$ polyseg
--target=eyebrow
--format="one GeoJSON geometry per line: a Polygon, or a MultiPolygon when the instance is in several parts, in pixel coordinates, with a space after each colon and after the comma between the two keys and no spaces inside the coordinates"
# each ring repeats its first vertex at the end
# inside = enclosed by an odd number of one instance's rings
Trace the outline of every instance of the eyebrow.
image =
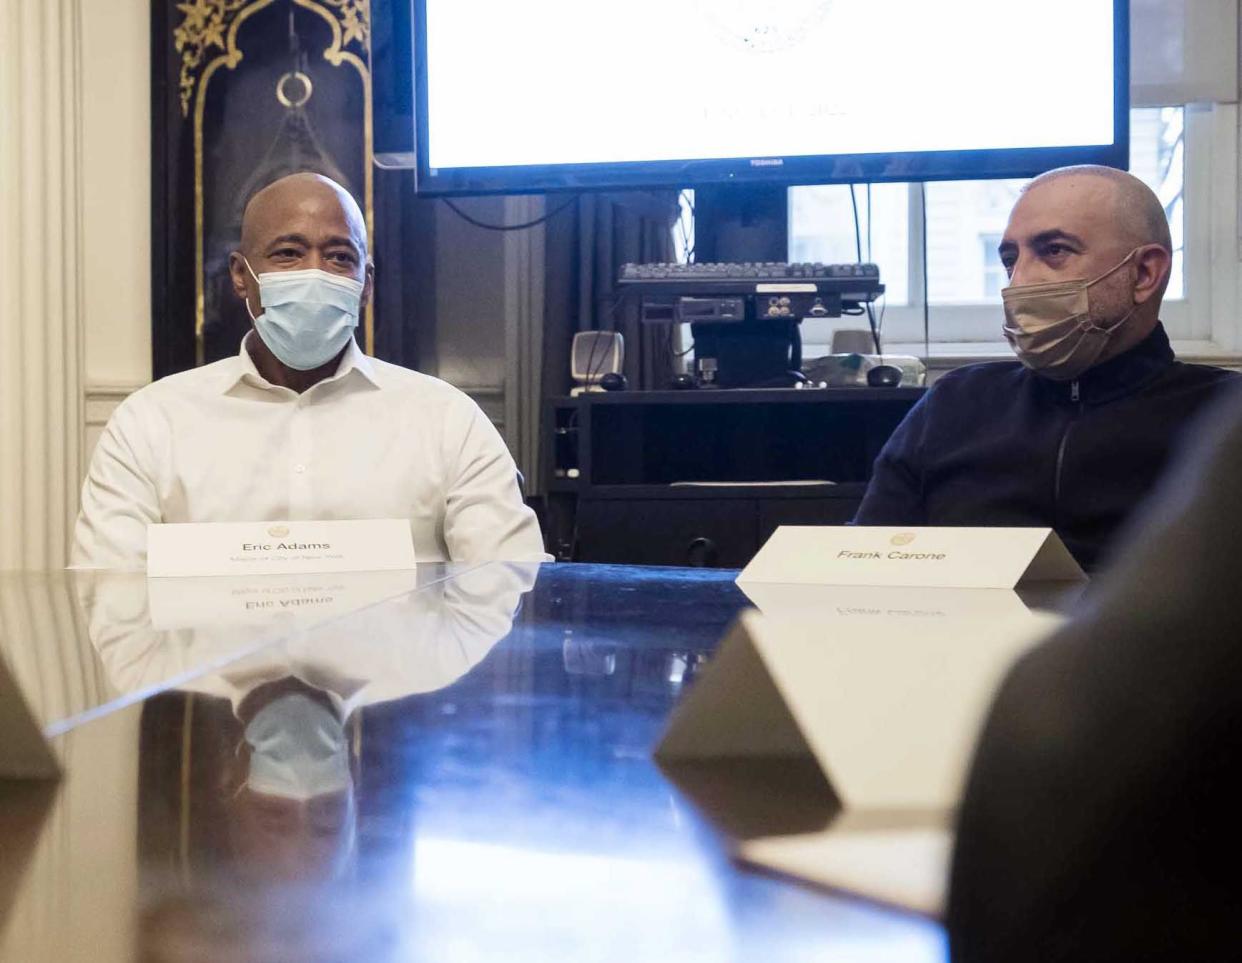
{"type": "Polygon", "coordinates": [[[359,251],[359,247],[355,240],[351,237],[338,235],[334,235],[326,239],[324,247],[341,246],[347,246],[351,248],[356,252],[359,251]]]}
{"type": "Polygon", "coordinates": [[[1051,229],[1035,235],[1031,240],[1032,244],[1039,245],[1057,241],[1065,241],[1075,246],[1080,247],[1084,246],[1082,239],[1072,233],[1059,229],[1051,229]]]}
{"type": "MultiPolygon", "coordinates": [[[[1081,248],[1085,246],[1081,238],[1070,232],[1059,229],[1049,229],[1033,236],[1030,240],[1031,246],[1039,246],[1058,241],[1064,241],[1076,247],[1081,248]]],[[[1004,240],[997,246],[998,255],[1003,257],[1007,253],[1017,250],[1018,244],[1011,240],[1004,240]]]]}
{"type": "MultiPolygon", "coordinates": [[[[314,246],[306,236],[296,233],[290,233],[278,236],[268,243],[267,249],[282,243],[291,243],[310,248],[314,246]]],[[[333,235],[325,240],[324,247],[343,246],[348,246],[357,254],[360,250],[358,244],[350,237],[339,235],[333,235]]]]}
{"type": "Polygon", "coordinates": [[[294,243],[306,247],[310,247],[311,245],[308,239],[304,235],[293,233],[291,234],[283,234],[271,240],[267,246],[269,248],[282,243],[294,243]]]}

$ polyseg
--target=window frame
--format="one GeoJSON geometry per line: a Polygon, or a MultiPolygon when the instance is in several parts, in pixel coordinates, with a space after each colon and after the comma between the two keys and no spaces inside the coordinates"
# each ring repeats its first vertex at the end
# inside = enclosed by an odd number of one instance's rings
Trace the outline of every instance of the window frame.
{"type": "MultiPolygon", "coordinates": [[[[1236,104],[1184,104],[1184,296],[1163,302],[1161,316],[1180,354],[1201,357],[1232,354],[1242,347],[1242,318],[1238,317],[1239,290],[1238,151],[1238,109],[1236,104]]],[[[882,305],[884,345],[886,353],[963,357],[1011,356],[1001,334],[1001,304],[932,304],[929,308],[929,337],[925,348],[923,324],[923,183],[909,184],[909,305],[882,305]]],[[[808,319],[802,323],[804,355],[811,357],[828,352],[833,329],[867,325],[852,319],[808,319]]]]}

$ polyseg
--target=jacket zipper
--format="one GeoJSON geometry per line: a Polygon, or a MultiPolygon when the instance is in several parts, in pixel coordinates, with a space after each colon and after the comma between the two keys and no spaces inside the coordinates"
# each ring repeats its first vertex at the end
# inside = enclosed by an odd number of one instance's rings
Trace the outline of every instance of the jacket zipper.
{"type": "MultiPolygon", "coordinates": [[[[1053,516],[1053,528],[1057,528],[1059,524],[1059,508],[1063,463],[1068,440],[1076,419],[1071,419],[1062,435],[1058,448],[1055,466],[1053,516]]],[[[1070,385],[1070,400],[1078,406],[1076,416],[1081,415],[1082,409],[1079,382],[1075,379],[1070,385]]]]}

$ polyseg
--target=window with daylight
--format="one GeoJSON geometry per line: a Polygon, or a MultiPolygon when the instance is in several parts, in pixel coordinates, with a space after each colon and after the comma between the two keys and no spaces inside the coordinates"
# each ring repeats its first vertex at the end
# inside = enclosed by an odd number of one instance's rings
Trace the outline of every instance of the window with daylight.
{"type": "Polygon", "coordinates": [[[1006,285],[1008,280],[1005,269],[996,256],[996,252],[1002,237],[1000,233],[988,233],[980,235],[979,262],[982,266],[983,272],[983,294],[985,299],[991,301],[999,298],[1001,289],[1006,285]]]}
{"type": "MultiPolygon", "coordinates": [[[[851,262],[859,258],[879,264],[887,292],[879,310],[888,344],[923,342],[922,268],[926,262],[930,341],[955,343],[1000,342],[999,291],[1008,282],[995,250],[1024,180],[973,181],[861,185],[841,185],[797,187],[789,189],[789,260],[795,261],[851,262]],[[926,253],[922,248],[924,209],[926,213],[926,253]],[[854,206],[858,214],[858,242],[855,233],[854,206]]],[[[1185,109],[1180,107],[1138,108],[1131,111],[1131,171],[1156,191],[1169,218],[1174,246],[1173,268],[1166,296],[1171,332],[1177,336],[1177,303],[1185,297],[1188,228],[1185,200],[1187,142],[1185,109]]],[[[804,340],[812,350],[828,343],[835,328],[859,326],[856,318],[804,323],[804,340]]]]}

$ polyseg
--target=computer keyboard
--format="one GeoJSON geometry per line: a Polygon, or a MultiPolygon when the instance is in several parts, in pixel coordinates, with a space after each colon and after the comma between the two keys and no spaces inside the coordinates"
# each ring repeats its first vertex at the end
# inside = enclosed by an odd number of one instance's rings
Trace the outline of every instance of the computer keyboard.
{"type": "Polygon", "coordinates": [[[692,263],[626,263],[621,266],[617,283],[626,290],[642,293],[673,295],[706,295],[776,293],[783,291],[814,291],[820,294],[836,294],[848,301],[872,301],[883,293],[878,266],[872,263],[828,264],[817,262],[790,263],[778,262],[696,262],[692,263]]]}
{"type": "Polygon", "coordinates": [[[676,280],[680,279],[743,280],[766,278],[793,279],[839,278],[879,280],[879,267],[872,263],[826,264],[818,262],[795,263],[773,262],[692,262],[688,263],[657,263],[645,264],[627,263],[622,265],[619,280],[676,280]]]}

